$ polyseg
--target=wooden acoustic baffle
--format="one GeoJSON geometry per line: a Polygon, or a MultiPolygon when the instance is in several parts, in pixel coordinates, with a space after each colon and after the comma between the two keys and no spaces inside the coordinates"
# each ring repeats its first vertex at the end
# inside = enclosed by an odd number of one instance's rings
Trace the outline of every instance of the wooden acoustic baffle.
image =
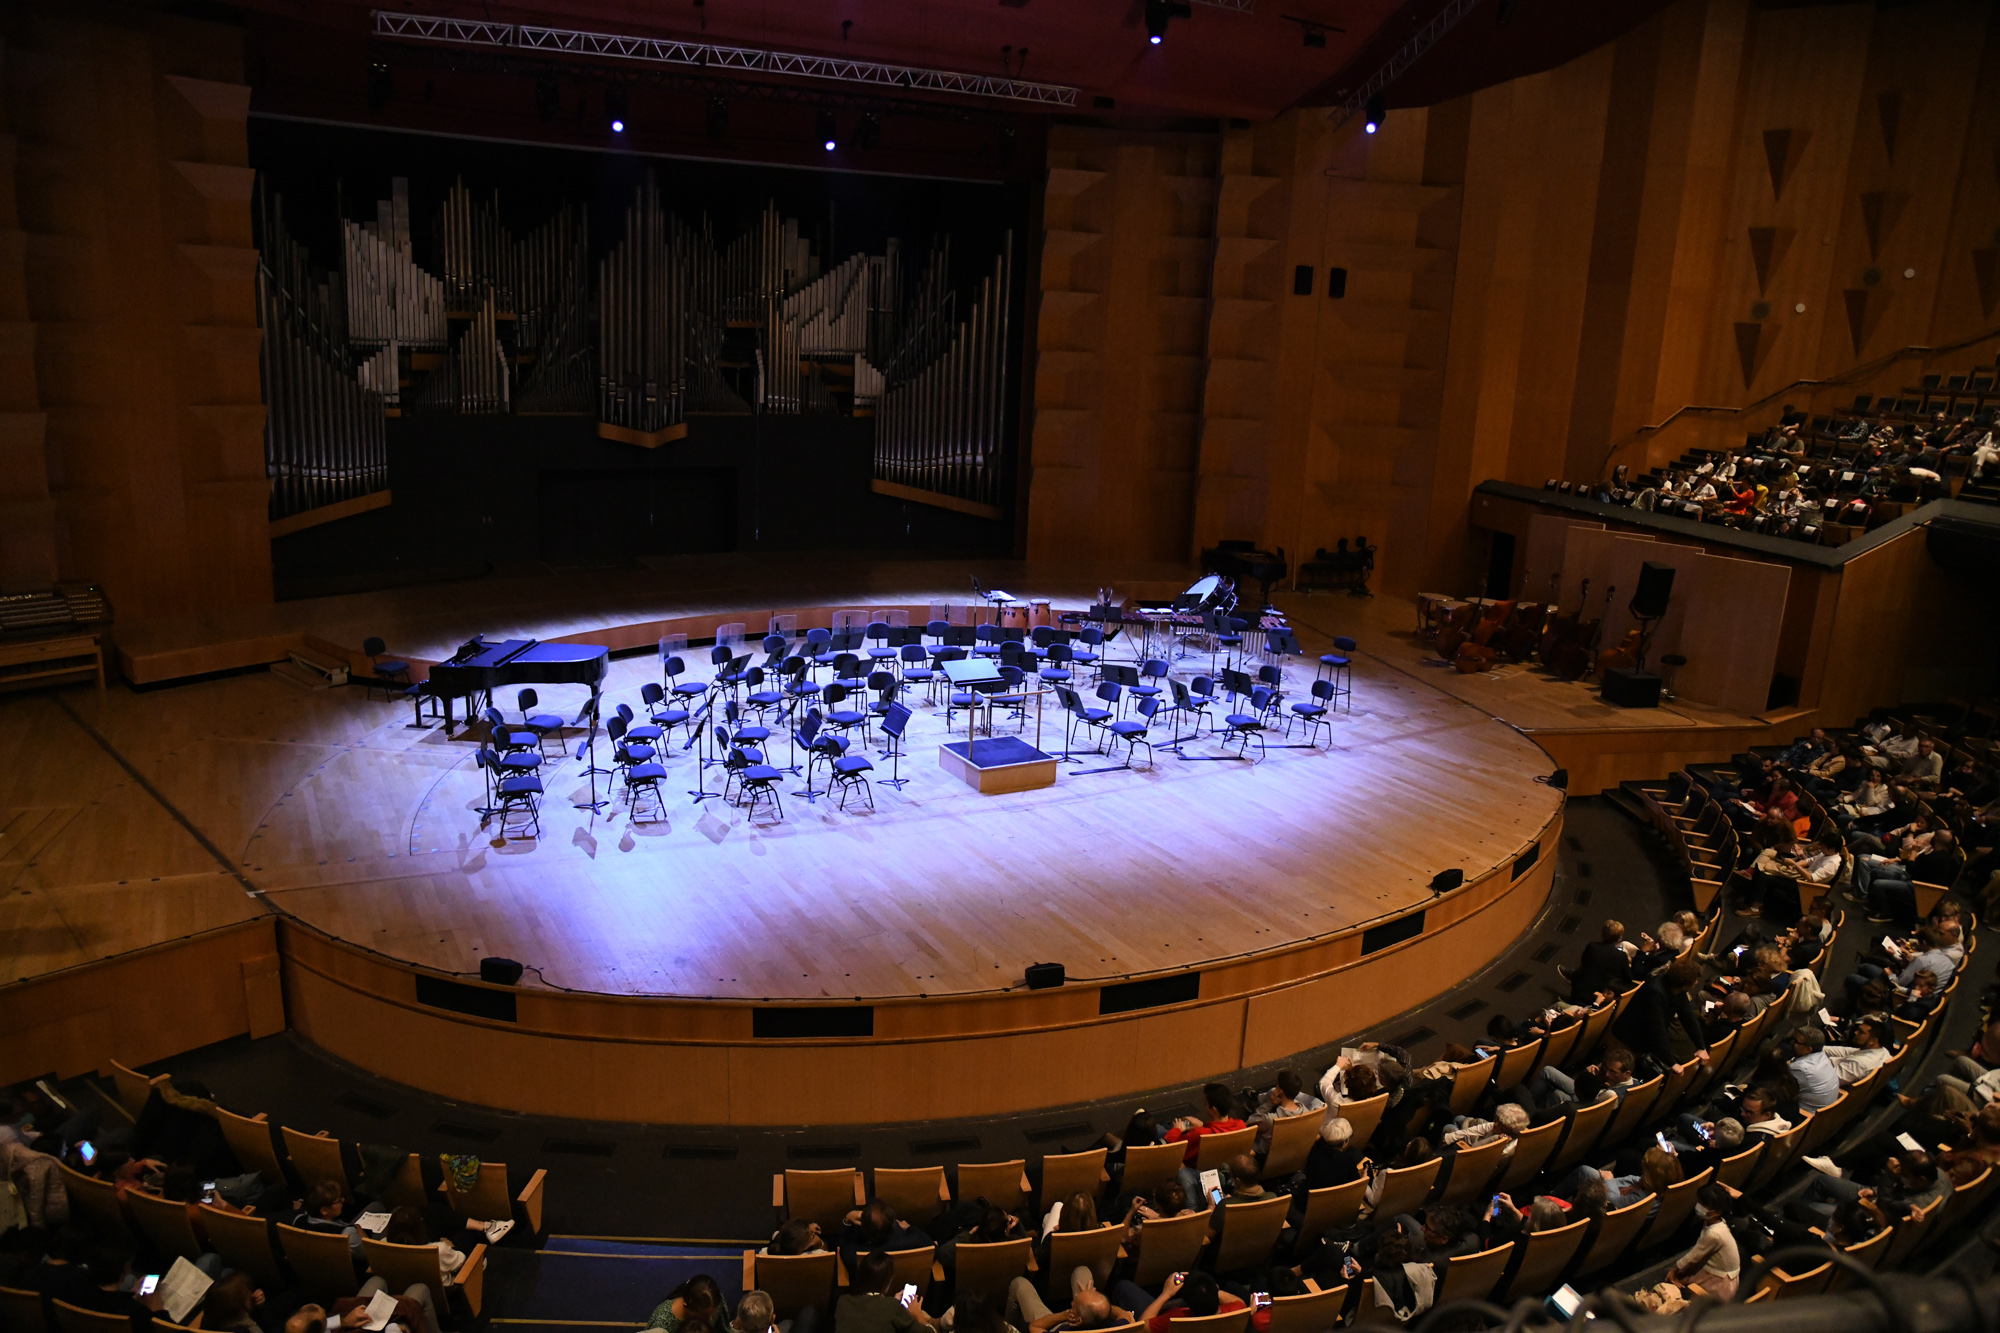
{"type": "MultiPolygon", "coordinates": [[[[55,504],[50,492],[45,442],[47,419],[40,407],[35,360],[36,328],[29,316],[27,290],[27,236],[21,229],[17,199],[18,141],[0,119],[0,589],[13,590],[48,588],[58,579],[54,526],[55,504]]],[[[0,92],[14,76],[0,56],[0,92]]],[[[0,95],[0,118],[4,117],[7,98],[0,95]]]]}

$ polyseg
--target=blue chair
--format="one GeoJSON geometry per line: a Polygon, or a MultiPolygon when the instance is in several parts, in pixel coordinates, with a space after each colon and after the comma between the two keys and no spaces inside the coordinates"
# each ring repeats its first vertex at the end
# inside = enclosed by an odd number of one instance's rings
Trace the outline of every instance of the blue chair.
{"type": "Polygon", "coordinates": [[[385,641],[377,636],[364,639],[363,654],[370,659],[372,676],[364,692],[365,696],[377,688],[383,689],[385,699],[389,699],[391,689],[407,690],[411,685],[409,663],[401,660],[384,660],[382,656],[386,651],[385,641]]]}
{"type": "Polygon", "coordinates": [[[766,667],[772,666],[786,656],[790,641],[782,634],[773,633],[766,636],[761,643],[761,648],[767,656],[766,667]]]}
{"type": "Polygon", "coordinates": [[[677,655],[665,659],[664,672],[670,684],[670,692],[687,708],[692,709],[697,701],[707,693],[707,686],[699,682],[683,682],[678,679],[687,669],[684,659],[677,655]]]}
{"type": "Polygon", "coordinates": [[[539,703],[537,692],[532,688],[524,688],[518,694],[517,703],[523,719],[523,727],[537,734],[539,745],[546,757],[546,741],[553,734],[558,740],[557,758],[561,758],[561,733],[566,725],[560,715],[532,713],[539,703]]]}
{"type": "Polygon", "coordinates": [[[794,709],[802,702],[811,703],[819,698],[822,687],[810,678],[811,663],[802,656],[796,655],[786,659],[780,669],[784,682],[783,687],[788,707],[794,709]]]}
{"type": "Polygon", "coordinates": [[[973,715],[973,721],[968,724],[968,738],[976,724],[976,713],[986,702],[986,696],[972,689],[952,687],[948,690],[946,696],[946,728],[948,733],[954,728],[956,714],[961,711],[973,715]]]}
{"type": "Polygon", "coordinates": [[[810,664],[810,671],[816,673],[818,666],[832,666],[833,656],[830,647],[833,632],[829,629],[820,627],[807,630],[804,655],[810,664]]]}
{"type": "Polygon", "coordinates": [[[948,620],[932,620],[927,623],[924,633],[931,638],[933,645],[941,645],[947,642],[951,636],[951,626],[948,620]]]}
{"type": "Polygon", "coordinates": [[[1110,722],[1108,728],[1113,741],[1124,741],[1128,747],[1126,765],[1130,766],[1136,757],[1136,747],[1143,743],[1148,749],[1149,767],[1153,766],[1154,758],[1149,733],[1151,722],[1161,706],[1156,696],[1138,699],[1134,709],[1139,716],[1110,722]]]}
{"type": "Polygon", "coordinates": [[[657,682],[647,682],[641,686],[641,699],[648,712],[649,720],[662,729],[663,744],[665,734],[677,726],[689,727],[692,740],[691,714],[687,709],[676,706],[668,706],[663,688],[657,682]]]}
{"type": "Polygon", "coordinates": [[[1283,668],[1277,664],[1267,663],[1258,668],[1256,679],[1272,690],[1272,706],[1274,710],[1280,706],[1283,695],[1283,668]]]}
{"type": "Polygon", "coordinates": [[[1356,641],[1347,636],[1338,636],[1333,640],[1335,652],[1321,655],[1320,660],[1320,670],[1329,679],[1335,682],[1334,697],[1348,699],[1347,709],[1351,712],[1351,670],[1352,658],[1357,649],[1356,641]]]}
{"type": "Polygon", "coordinates": [[[843,651],[836,654],[832,665],[834,674],[832,684],[843,687],[852,692],[858,692],[865,688],[865,679],[861,672],[859,656],[853,652],[843,651]]]}
{"type": "Polygon", "coordinates": [[[844,809],[849,794],[858,786],[867,798],[869,807],[873,810],[872,786],[866,774],[872,771],[872,762],[861,754],[842,754],[831,758],[829,771],[832,786],[840,791],[839,808],[844,809]]]}
{"type": "Polygon", "coordinates": [[[625,733],[628,741],[656,748],[662,742],[663,730],[661,725],[650,723],[636,723],[634,712],[628,704],[621,703],[617,706],[616,713],[625,723],[625,733]]]}
{"type": "Polygon", "coordinates": [[[747,668],[741,671],[731,672],[726,669],[735,656],[731,648],[718,644],[710,651],[711,663],[714,670],[714,682],[717,686],[729,689],[734,694],[747,674],[747,668]]]}
{"type": "Polygon", "coordinates": [[[740,715],[737,703],[733,700],[725,702],[725,716],[728,727],[735,728],[733,742],[740,746],[746,745],[760,747],[767,743],[771,735],[771,731],[767,726],[759,725],[738,726],[740,715]]]}
{"type": "Polygon", "coordinates": [[[733,779],[738,786],[738,803],[753,817],[759,799],[768,799],[773,805],[780,820],[784,818],[782,803],[777,786],[783,771],[765,762],[762,753],[754,748],[731,745],[726,731],[718,727],[717,734],[726,755],[725,802],[729,799],[727,793],[729,781],[733,779]]]}
{"type": "Polygon", "coordinates": [[[647,744],[627,741],[627,722],[624,716],[615,715],[606,722],[607,735],[611,743],[614,764],[621,780],[627,779],[631,768],[643,763],[654,761],[657,757],[654,748],[647,744]]]}
{"type": "Polygon", "coordinates": [[[907,685],[922,684],[929,686],[936,680],[937,672],[928,665],[930,659],[928,650],[923,644],[912,643],[903,645],[900,652],[902,682],[907,685]]]}
{"type": "Polygon", "coordinates": [[[1096,669],[1100,660],[1100,649],[1104,641],[1104,631],[1098,626],[1087,626],[1080,631],[1071,646],[1072,659],[1081,667],[1096,669]]]}
{"type": "Polygon", "coordinates": [[[1240,745],[1243,758],[1247,759],[1247,746],[1251,739],[1255,738],[1260,750],[1259,762],[1267,755],[1265,735],[1267,713],[1270,701],[1270,691],[1261,685],[1254,688],[1250,695],[1250,711],[1234,711],[1227,714],[1224,719],[1227,729],[1224,739],[1224,750],[1233,742],[1240,745]]]}
{"type": "Polygon", "coordinates": [[[1003,638],[998,627],[991,624],[983,624],[975,628],[975,644],[972,651],[975,655],[988,656],[997,656],[1000,650],[999,646],[1003,638]]]}
{"type": "Polygon", "coordinates": [[[528,773],[502,778],[498,784],[500,828],[500,834],[504,838],[513,832],[521,832],[528,836],[539,837],[539,805],[543,792],[542,782],[535,774],[528,773]],[[523,812],[527,813],[527,821],[517,829],[510,826],[510,817],[523,812]]]}
{"type": "Polygon", "coordinates": [[[1170,667],[1165,659],[1154,658],[1146,660],[1140,668],[1141,683],[1129,687],[1129,693],[1140,699],[1149,698],[1158,698],[1162,692],[1162,682],[1167,679],[1170,667]]]}
{"type": "MultiPolygon", "coordinates": [[[[1189,703],[1196,716],[1197,728],[1196,735],[1199,735],[1201,726],[1208,723],[1207,713],[1209,708],[1218,702],[1213,681],[1209,676],[1198,675],[1192,678],[1189,688],[1189,703]]],[[[1213,730],[1212,723],[1209,730],[1213,730]]]]}
{"type": "Polygon", "coordinates": [[[1074,677],[1069,665],[1073,660],[1073,651],[1070,645],[1063,643],[1052,643],[1047,650],[1047,665],[1042,667],[1038,673],[1041,679],[1052,684],[1069,684],[1074,677]]]}
{"type": "Polygon", "coordinates": [[[880,663],[893,661],[897,657],[898,649],[887,644],[891,628],[887,623],[878,621],[870,623],[866,630],[866,637],[871,643],[866,652],[872,662],[880,663]]]}
{"type": "Polygon", "coordinates": [[[748,691],[745,697],[745,706],[756,713],[761,723],[769,711],[783,708],[787,697],[782,689],[772,688],[766,683],[767,675],[765,668],[753,666],[745,672],[744,688],[748,691]]]}
{"type": "Polygon", "coordinates": [[[659,784],[666,774],[664,767],[657,761],[649,761],[631,766],[625,773],[626,792],[629,817],[632,823],[654,822],[640,817],[641,796],[650,795],[657,813],[657,818],[663,820],[667,817],[663,798],[659,784]]]}
{"type": "Polygon", "coordinates": [[[1099,738],[1093,748],[1093,752],[1101,752],[1102,736],[1113,717],[1111,709],[1085,705],[1075,689],[1058,684],[1055,688],[1069,718],[1065,741],[1066,755],[1074,750],[1074,737],[1076,728],[1079,723],[1096,731],[1099,738]]]}
{"type": "Polygon", "coordinates": [[[1056,629],[1052,626],[1042,625],[1033,628],[1024,644],[1024,652],[1039,662],[1047,660],[1049,647],[1055,642],[1056,629]]]}
{"type": "Polygon", "coordinates": [[[1286,722],[1286,733],[1288,737],[1293,719],[1307,723],[1308,745],[1312,744],[1319,728],[1327,728],[1329,743],[1331,739],[1331,726],[1327,716],[1334,693],[1333,682],[1323,679],[1316,679],[1311,686],[1311,701],[1295,703],[1290,706],[1291,715],[1286,722]]]}
{"type": "Polygon", "coordinates": [[[851,692],[846,686],[836,683],[826,686],[823,695],[825,707],[824,724],[844,735],[856,727],[860,727],[865,745],[867,723],[870,715],[847,704],[851,692]]]}
{"type": "Polygon", "coordinates": [[[899,688],[899,681],[893,672],[886,670],[875,670],[867,677],[867,689],[874,692],[876,697],[869,707],[870,713],[877,717],[885,715],[896,698],[899,688]]]}
{"type": "Polygon", "coordinates": [[[1022,687],[1025,681],[1025,672],[1021,667],[1003,664],[999,669],[1003,680],[1003,687],[999,693],[989,696],[987,701],[990,706],[1010,708],[1014,717],[1019,720],[1018,732],[1025,729],[1025,712],[1028,696],[1022,687]]]}

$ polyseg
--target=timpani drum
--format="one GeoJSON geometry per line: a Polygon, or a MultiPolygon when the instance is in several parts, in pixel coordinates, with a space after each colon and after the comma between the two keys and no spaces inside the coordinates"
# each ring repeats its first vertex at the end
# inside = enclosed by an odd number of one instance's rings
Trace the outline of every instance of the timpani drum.
{"type": "Polygon", "coordinates": [[[1028,624],[1032,627],[1053,626],[1055,622],[1052,612],[1051,600],[1047,599],[1034,599],[1029,602],[1030,611],[1028,624]]]}
{"type": "Polygon", "coordinates": [[[1030,627],[1029,620],[1029,608],[1025,604],[1018,602],[1009,602],[1000,606],[998,623],[1003,628],[1019,628],[1024,630],[1030,627]]]}

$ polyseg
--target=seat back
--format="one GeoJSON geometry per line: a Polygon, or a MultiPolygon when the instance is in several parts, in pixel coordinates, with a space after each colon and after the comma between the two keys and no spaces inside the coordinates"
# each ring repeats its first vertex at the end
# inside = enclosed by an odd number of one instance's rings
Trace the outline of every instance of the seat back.
{"type": "Polygon", "coordinates": [[[131,1333],[132,1325],[126,1315],[104,1313],[79,1307],[56,1299],[53,1304],[62,1333],[131,1333]]]}
{"type": "Polygon", "coordinates": [[[203,1226],[213,1248],[221,1255],[226,1266],[248,1273],[254,1281],[268,1290],[279,1290],[283,1284],[277,1252],[272,1242],[267,1219],[205,1206],[202,1211],[203,1226]]]}
{"type": "Polygon", "coordinates": [[[1587,1218],[1553,1229],[1531,1233],[1519,1243],[1523,1246],[1522,1258],[1502,1295],[1507,1299],[1541,1295],[1554,1287],[1555,1281],[1567,1268],[1584,1240],[1591,1224],[1587,1218]]]}
{"type": "Polygon", "coordinates": [[[1324,1108],[1299,1115],[1270,1121],[1271,1134],[1269,1148],[1260,1178],[1277,1180],[1302,1168],[1327,1114],[1324,1108]]]}
{"type": "Polygon", "coordinates": [[[1587,1017],[1548,1034],[1534,1062],[1535,1068],[1550,1064],[1561,1066],[1569,1057],[1574,1050],[1589,1021],[1587,1017]]]}
{"type": "Polygon", "coordinates": [[[1893,1239],[1888,1250],[1879,1260],[1877,1267],[1887,1270],[1896,1270],[1923,1241],[1940,1216],[1945,1199],[1941,1198],[1934,1201],[1913,1219],[1906,1219],[1896,1224],[1893,1239]]]}
{"type": "Polygon", "coordinates": [[[398,1167],[396,1173],[384,1187],[377,1203],[391,1209],[407,1205],[426,1210],[431,1202],[424,1188],[421,1163],[417,1153],[408,1153],[398,1167]]]}
{"type": "Polygon", "coordinates": [[[751,1267],[756,1288],[764,1291],[772,1298],[776,1319],[790,1319],[804,1308],[811,1307],[823,1312],[831,1308],[836,1280],[837,1254],[827,1250],[802,1255],[783,1256],[750,1253],[751,1267]]]}
{"type": "Polygon", "coordinates": [[[1598,1271],[1616,1262],[1630,1247],[1635,1239],[1650,1220],[1653,1200],[1650,1195],[1634,1203],[1605,1213],[1596,1236],[1577,1271],[1579,1276],[1598,1271]]]}
{"type": "Polygon", "coordinates": [[[1504,1091],[1521,1083],[1527,1078],[1539,1061],[1539,1056],[1546,1043],[1546,1038],[1536,1038],[1520,1046],[1507,1049],[1498,1053],[1493,1077],[1495,1086],[1504,1091]]]}
{"type": "Polygon", "coordinates": [[[1387,1107],[1389,1095],[1385,1092],[1370,1098],[1343,1103],[1338,1109],[1339,1116],[1350,1124],[1351,1129],[1350,1146],[1358,1149],[1369,1142],[1387,1107]]]}
{"type": "Polygon", "coordinates": [[[1154,1187],[1177,1174],[1185,1154],[1185,1145],[1178,1143],[1127,1145],[1122,1188],[1128,1192],[1149,1194],[1154,1187]]]}
{"type": "Polygon", "coordinates": [[[1559,1174],[1579,1164],[1595,1146],[1621,1105],[1616,1098],[1608,1098],[1577,1109],[1571,1119],[1569,1131],[1548,1169],[1559,1174]]]}
{"type": "Polygon", "coordinates": [[[1140,1251],[1133,1280],[1149,1290],[1156,1289],[1167,1276],[1175,1272],[1192,1270],[1206,1236],[1210,1218],[1207,1210],[1179,1217],[1158,1219],[1144,1223],[1139,1238],[1140,1251]]]}
{"type": "Polygon", "coordinates": [[[904,1284],[917,1286],[919,1301],[927,1293],[932,1279],[932,1272],[936,1249],[934,1245],[888,1252],[894,1267],[894,1285],[899,1290],[904,1284]]]}
{"type": "Polygon", "coordinates": [[[199,1258],[205,1250],[190,1224],[186,1203],[166,1199],[139,1189],[128,1189],[124,1200],[132,1219],[154,1248],[163,1256],[183,1256],[192,1261],[199,1258]]]}
{"type": "MultiPolygon", "coordinates": [[[[445,1197],[450,1208],[458,1215],[485,1220],[507,1220],[513,1217],[513,1200],[509,1189],[506,1163],[480,1161],[479,1174],[471,1190],[460,1193],[448,1172],[445,1177],[445,1197]]],[[[539,1222],[531,1218],[532,1229],[539,1232],[539,1222]]]]}
{"type": "Polygon", "coordinates": [[[1738,1190],[1743,1189],[1767,1145],[1762,1140],[1764,1136],[1758,1136],[1759,1140],[1741,1151],[1724,1159],[1716,1170],[1717,1182],[1738,1190]]]}
{"type": "Polygon", "coordinates": [[[351,1192],[339,1140],[329,1135],[309,1135],[286,1126],[281,1131],[287,1154],[306,1191],[321,1181],[333,1181],[347,1196],[351,1192]]]}
{"type": "Polygon", "coordinates": [[[1340,1324],[1347,1291],[1345,1284],[1328,1289],[1295,1296],[1279,1296],[1272,1299],[1266,1333],[1328,1333],[1340,1324]]]}
{"type": "Polygon", "coordinates": [[[38,1292],[0,1286],[0,1326],[4,1326],[6,1333],[47,1333],[41,1296],[38,1292]]]}
{"type": "Polygon", "coordinates": [[[1100,1197],[1108,1178],[1103,1167],[1108,1151],[1102,1147],[1079,1153],[1044,1155],[1041,1161],[1041,1183],[1039,1197],[1044,1212],[1050,1204],[1081,1192],[1094,1200],[1100,1197]]]}
{"type": "MultiPolygon", "coordinates": [[[[1888,1252],[1894,1240],[1895,1228],[1885,1228],[1866,1240],[1844,1247],[1843,1253],[1870,1270],[1876,1269],[1888,1252]]],[[[1836,1272],[1831,1281],[1830,1290],[1839,1290],[1851,1284],[1852,1277],[1844,1269],[1836,1272]]]]}
{"type": "Polygon", "coordinates": [[[836,1235],[846,1214],[864,1202],[861,1192],[861,1172],[853,1168],[824,1170],[784,1170],[782,1193],[784,1210],[788,1218],[818,1223],[827,1235],[836,1235]]]}
{"type": "Polygon", "coordinates": [[[1502,1165],[1503,1153],[1511,1140],[1503,1136],[1473,1148],[1461,1148],[1456,1155],[1441,1200],[1448,1204],[1468,1204],[1484,1196],[1502,1165]]]}
{"type": "Polygon", "coordinates": [[[434,1293],[445,1292],[440,1260],[440,1252],[434,1244],[414,1245],[398,1244],[364,1236],[362,1242],[363,1254],[374,1275],[383,1278],[388,1291],[399,1292],[414,1284],[423,1283],[434,1293]]]}
{"type": "Polygon", "coordinates": [[[1470,1113],[1487,1087],[1499,1062],[1499,1054],[1464,1065],[1454,1075],[1450,1108],[1453,1115],[1465,1115],[1470,1113]]]}
{"type": "Polygon", "coordinates": [[[1805,1116],[1789,1130],[1781,1134],[1767,1137],[1765,1149],[1753,1174],[1750,1190],[1759,1191],[1774,1180],[1790,1165],[1804,1136],[1809,1133],[1816,1117],[1805,1116]]]}
{"type": "Polygon", "coordinates": [[[1442,1165],[1442,1159],[1435,1158],[1411,1167],[1389,1169],[1375,1209],[1375,1215],[1386,1218],[1416,1211],[1428,1196],[1442,1165]]]}
{"type": "Polygon", "coordinates": [[[1253,1266],[1262,1267],[1269,1262],[1291,1206],[1290,1194],[1278,1194],[1269,1198],[1247,1203],[1233,1203],[1221,1211],[1223,1232],[1214,1265],[1215,1271],[1224,1273],[1253,1266]]]}
{"type": "Polygon", "coordinates": [[[1502,1188],[1510,1191],[1538,1174],[1556,1147],[1566,1128],[1565,1120],[1555,1120],[1543,1125],[1532,1127],[1518,1136],[1516,1147],[1502,1180],[1502,1188]]]}
{"type": "Polygon", "coordinates": [[[1758,1285],[1758,1294],[1767,1290],[1771,1292],[1771,1299],[1782,1300],[1818,1294],[1826,1289],[1830,1281],[1834,1266],[1830,1261],[1796,1275],[1775,1267],[1768,1271],[1758,1285]]]}
{"type": "Polygon", "coordinates": [[[1006,1162],[958,1165],[956,1201],[961,1204],[981,1197],[1009,1212],[1018,1212],[1027,1199],[1029,1186],[1025,1173],[1025,1159],[1014,1159],[1006,1162]]]}
{"type": "Polygon", "coordinates": [[[1100,1285],[1108,1285],[1108,1274],[1117,1257],[1124,1232],[1123,1223],[1113,1223],[1087,1230],[1052,1233],[1045,1282],[1048,1296],[1059,1309],[1069,1294],[1070,1275],[1078,1267],[1090,1269],[1100,1285]]]}
{"type": "Polygon", "coordinates": [[[1604,1133],[1604,1142],[1611,1144],[1620,1143],[1646,1121],[1658,1103],[1666,1081],[1666,1075],[1656,1075],[1625,1092],[1614,1115],[1604,1133]]]}
{"type": "Polygon", "coordinates": [[[874,1168],[872,1172],[872,1195],[892,1208],[900,1219],[926,1225],[950,1200],[942,1165],[906,1169],[874,1168]]]}
{"type": "Polygon", "coordinates": [[[1359,1215],[1369,1181],[1364,1176],[1344,1184],[1313,1189],[1307,1193],[1306,1208],[1295,1239],[1295,1247],[1300,1253],[1325,1231],[1351,1225],[1359,1215]]]}
{"type": "Polygon", "coordinates": [[[116,1188],[111,1182],[83,1175],[64,1164],[59,1164],[72,1213],[79,1215],[103,1238],[120,1239],[130,1246],[133,1237],[118,1202],[116,1188]]]}
{"type": "Polygon", "coordinates": [[[1472,1254],[1452,1257],[1445,1265],[1435,1302],[1439,1305],[1456,1300],[1485,1300],[1490,1296],[1503,1275],[1513,1255],[1514,1241],[1472,1254]]]}
{"type": "Polygon", "coordinates": [[[1241,1155],[1250,1153],[1254,1144],[1255,1128],[1247,1125],[1243,1129],[1204,1134],[1199,1138],[1195,1166],[1197,1171],[1222,1167],[1241,1155]]]}
{"type": "Polygon", "coordinates": [[[135,1121],[144,1110],[155,1083],[164,1080],[165,1076],[149,1077],[131,1069],[116,1061],[111,1061],[110,1065],[119,1102],[135,1121]]]}
{"type": "Polygon", "coordinates": [[[1669,1187],[1661,1195],[1659,1208],[1636,1244],[1647,1247],[1668,1243],[1693,1211],[1697,1190],[1711,1178],[1712,1170],[1704,1170],[1669,1187]]]}
{"type": "Polygon", "coordinates": [[[1244,1333],[1253,1311],[1246,1305],[1233,1310],[1203,1317],[1176,1317],[1168,1319],[1170,1333],[1244,1333]]]}
{"type": "Polygon", "coordinates": [[[955,1286],[959,1301],[976,1294],[1002,1301],[1010,1283],[1027,1272],[1032,1256],[1033,1241],[1025,1236],[1019,1239],[993,1243],[976,1243],[960,1242],[955,1248],[956,1263],[955,1286]]]}
{"type": "Polygon", "coordinates": [[[280,1224],[277,1228],[283,1258],[309,1294],[318,1299],[332,1299],[355,1294],[358,1284],[348,1239],[340,1233],[314,1231],[280,1224]]]}

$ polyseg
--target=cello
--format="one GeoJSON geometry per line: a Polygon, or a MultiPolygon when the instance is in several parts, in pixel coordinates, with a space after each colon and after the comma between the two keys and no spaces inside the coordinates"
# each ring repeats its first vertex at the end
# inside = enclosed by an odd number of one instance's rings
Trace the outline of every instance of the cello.
{"type": "Polygon", "coordinates": [[[1448,661],[1454,658],[1460,645],[1467,641],[1470,632],[1478,620],[1480,609],[1475,602],[1468,601],[1450,611],[1439,629],[1436,640],[1439,656],[1448,661]]]}
{"type": "Polygon", "coordinates": [[[1582,580],[1578,611],[1569,614],[1560,613],[1553,586],[1551,608],[1556,612],[1545,629],[1539,644],[1539,655],[1543,664],[1552,668],[1557,651],[1574,634],[1579,619],[1587,603],[1590,582],[1587,577],[1582,580]]]}

